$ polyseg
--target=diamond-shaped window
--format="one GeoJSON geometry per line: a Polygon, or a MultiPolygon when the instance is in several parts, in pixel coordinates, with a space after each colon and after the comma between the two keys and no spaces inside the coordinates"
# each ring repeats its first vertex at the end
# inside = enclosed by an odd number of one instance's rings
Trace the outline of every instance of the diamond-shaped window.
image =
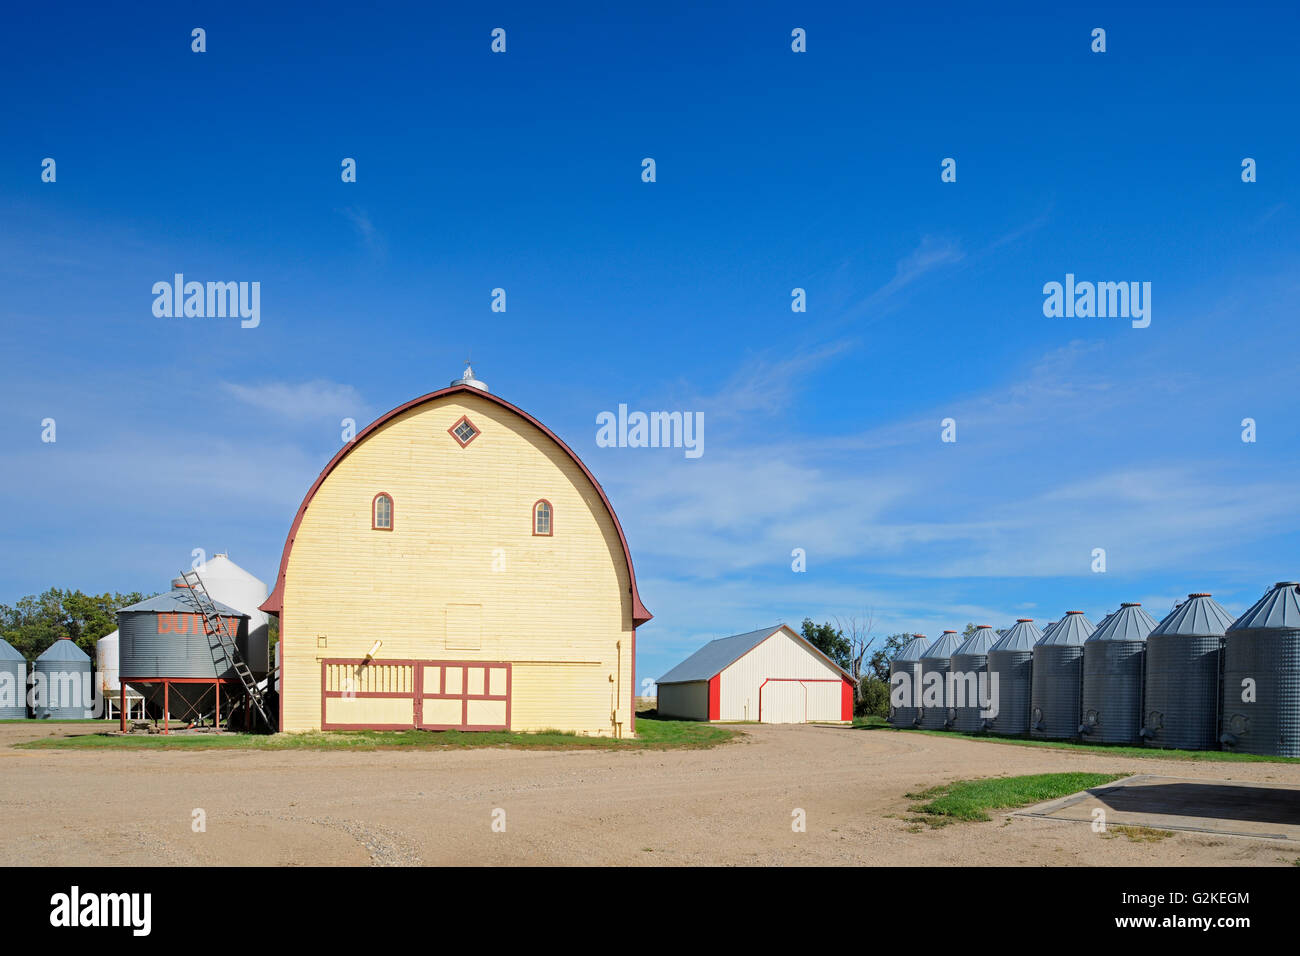
{"type": "Polygon", "coordinates": [[[466,446],[480,434],[479,430],[469,421],[467,417],[463,416],[449,429],[449,432],[457,441],[462,447],[466,446]]]}

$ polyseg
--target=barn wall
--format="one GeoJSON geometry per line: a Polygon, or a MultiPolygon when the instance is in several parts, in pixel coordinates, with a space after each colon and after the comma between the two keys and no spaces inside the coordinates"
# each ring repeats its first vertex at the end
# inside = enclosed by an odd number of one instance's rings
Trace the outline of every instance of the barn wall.
{"type": "MultiPolygon", "coordinates": [[[[812,717],[813,709],[809,709],[809,719],[840,720],[840,672],[819,655],[782,629],[767,639],[722,671],[721,680],[720,720],[759,720],[759,688],[770,678],[832,679],[837,682],[822,685],[828,694],[833,691],[835,703],[825,716],[812,717]]],[[[768,694],[793,694],[792,690],[773,689],[770,682],[763,692],[764,720],[769,719],[766,712],[768,694]]],[[[809,691],[820,715],[820,690],[809,691]]]]}
{"type": "Polygon", "coordinates": [[[697,681],[687,683],[658,685],[658,697],[657,708],[660,715],[685,719],[708,720],[708,681],[697,681]]]}
{"type": "MultiPolygon", "coordinates": [[[[375,659],[497,661],[513,663],[511,727],[517,730],[560,729],[606,735],[617,733],[612,714],[617,711],[624,735],[630,734],[633,675],[630,580],[618,530],[595,488],[572,458],[538,428],[498,404],[463,392],[409,409],[365,438],[325,479],[303,515],[287,564],[282,625],[284,647],[284,728],[290,732],[318,728],[321,721],[321,660],[364,657],[376,639],[383,641],[375,659]],[[381,490],[394,498],[393,531],[371,530],[371,501],[381,490]],[[553,504],[554,535],[532,535],[532,506],[541,497],[553,504]],[[463,449],[447,431],[464,414],[482,433],[463,449]]],[[[370,708],[390,714],[394,705],[370,708]]]]}

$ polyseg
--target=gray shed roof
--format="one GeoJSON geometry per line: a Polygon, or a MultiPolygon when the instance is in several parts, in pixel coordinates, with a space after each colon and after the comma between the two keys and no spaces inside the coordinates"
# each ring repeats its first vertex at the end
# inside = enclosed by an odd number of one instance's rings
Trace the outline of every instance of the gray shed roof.
{"type": "Polygon", "coordinates": [[[990,625],[978,626],[972,635],[954,651],[954,655],[983,655],[999,640],[999,634],[990,625]]]}
{"type": "Polygon", "coordinates": [[[24,656],[14,648],[4,639],[0,637],[0,660],[21,661],[25,660],[24,656]]]}
{"type": "Polygon", "coordinates": [[[1157,635],[1214,636],[1223,635],[1233,620],[1228,612],[1212,598],[1209,593],[1194,593],[1189,595],[1188,599],[1177,607],[1151,632],[1152,636],[1157,635]]]}
{"type": "Polygon", "coordinates": [[[54,641],[49,648],[37,657],[37,660],[52,661],[67,661],[86,662],[90,660],[89,656],[83,651],[70,638],[61,638],[54,641]]]}
{"type": "MultiPolygon", "coordinates": [[[[130,612],[197,613],[194,606],[188,598],[188,589],[176,588],[169,592],[145,600],[136,604],[120,609],[118,613],[130,612]]],[[[220,614],[227,616],[248,617],[250,616],[213,599],[213,603],[220,614]]]]}
{"type": "Polygon", "coordinates": [[[897,661],[920,661],[931,642],[925,635],[914,635],[910,640],[906,642],[892,660],[897,661]]]}
{"type": "Polygon", "coordinates": [[[1157,622],[1136,602],[1123,603],[1118,610],[1109,615],[1093,632],[1088,638],[1088,642],[1114,641],[1119,642],[1144,642],[1153,629],[1157,626],[1157,622]]]}
{"type": "Polygon", "coordinates": [[[1250,628],[1269,628],[1300,629],[1300,590],[1295,582],[1279,582],[1263,597],[1244,613],[1230,626],[1229,631],[1250,628]]]}
{"type": "Polygon", "coordinates": [[[991,647],[989,651],[1029,651],[1044,635],[1030,619],[1020,619],[1012,628],[991,647]]]}
{"type": "Polygon", "coordinates": [[[660,684],[705,681],[712,678],[769,637],[783,629],[807,646],[848,678],[847,673],[796,632],[784,624],[774,626],[712,641],[673,668],[656,682],[660,684]]]}
{"type": "Polygon", "coordinates": [[[1059,646],[1082,645],[1095,629],[1091,623],[1082,612],[1068,612],[1039,642],[1039,646],[1059,646]]]}

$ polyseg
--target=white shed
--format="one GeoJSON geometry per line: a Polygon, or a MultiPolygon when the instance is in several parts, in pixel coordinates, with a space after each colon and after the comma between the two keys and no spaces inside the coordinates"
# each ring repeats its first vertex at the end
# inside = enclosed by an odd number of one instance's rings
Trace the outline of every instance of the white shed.
{"type": "Polygon", "coordinates": [[[842,722],[852,721],[853,687],[850,675],[790,627],[779,625],[712,641],[658,679],[658,713],[666,717],[720,721],[753,721],[769,723],[842,722]]]}

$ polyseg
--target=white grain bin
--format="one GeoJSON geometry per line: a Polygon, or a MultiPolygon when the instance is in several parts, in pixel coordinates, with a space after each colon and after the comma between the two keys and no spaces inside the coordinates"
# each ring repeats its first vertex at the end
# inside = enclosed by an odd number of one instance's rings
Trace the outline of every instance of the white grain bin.
{"type": "MultiPolygon", "coordinates": [[[[251,644],[260,645],[266,641],[270,616],[259,608],[267,599],[270,594],[267,585],[259,579],[233,562],[226,553],[217,553],[196,570],[208,594],[216,601],[249,616],[249,639],[251,644]]],[[[178,578],[172,581],[173,589],[186,586],[184,580],[178,578]]]]}

